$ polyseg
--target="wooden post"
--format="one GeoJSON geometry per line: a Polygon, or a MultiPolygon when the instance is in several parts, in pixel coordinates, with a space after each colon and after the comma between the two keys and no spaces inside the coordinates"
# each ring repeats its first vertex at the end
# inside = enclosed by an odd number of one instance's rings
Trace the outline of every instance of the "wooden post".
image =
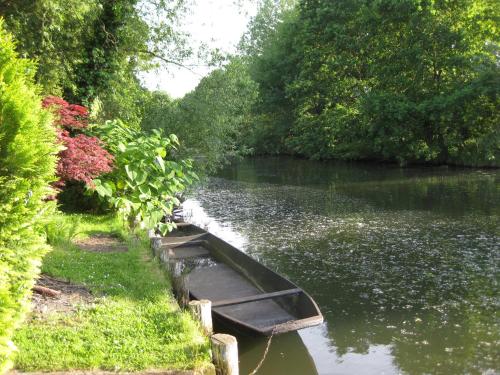
{"type": "Polygon", "coordinates": [[[214,364],[218,375],[239,375],[238,350],[236,337],[225,334],[214,334],[211,338],[211,344],[214,364]]]}
{"type": "MultiPolygon", "coordinates": [[[[168,249],[163,249],[161,250],[157,250],[157,251],[159,254],[159,258],[161,262],[162,263],[166,265],[170,264],[169,263],[169,256],[168,249]]],[[[169,268],[170,270],[170,265],[169,268]]]]}
{"type": "Polygon", "coordinates": [[[196,300],[190,301],[188,306],[191,313],[195,319],[199,321],[204,332],[209,335],[213,333],[213,328],[211,310],[211,301],[203,299],[201,300],[196,300]]]}
{"type": "Polygon", "coordinates": [[[161,235],[158,234],[152,229],[148,231],[148,236],[150,240],[153,257],[157,256],[158,255],[158,251],[160,248],[162,244],[161,235]]]}
{"type": "Polygon", "coordinates": [[[181,275],[181,276],[173,278],[173,284],[176,292],[176,296],[179,304],[182,308],[186,308],[188,306],[189,300],[189,296],[188,279],[189,275],[181,275]]]}
{"type": "Polygon", "coordinates": [[[148,230],[148,233],[149,241],[151,245],[151,252],[153,255],[154,258],[156,255],[156,251],[158,247],[158,241],[159,241],[161,245],[161,236],[157,235],[153,228],[152,229],[148,230]]]}
{"type": "Polygon", "coordinates": [[[168,264],[168,269],[173,278],[181,277],[182,276],[183,266],[182,261],[174,261],[176,260],[169,261],[168,254],[165,250],[165,260],[166,264],[168,264]]]}
{"type": "Polygon", "coordinates": [[[183,308],[187,308],[189,301],[189,287],[188,289],[189,274],[183,273],[183,263],[180,261],[167,261],[168,268],[172,278],[172,286],[174,290],[174,293],[179,304],[183,308]]]}
{"type": "Polygon", "coordinates": [[[154,256],[157,256],[162,244],[161,237],[157,236],[151,238],[151,245],[154,256]]]}

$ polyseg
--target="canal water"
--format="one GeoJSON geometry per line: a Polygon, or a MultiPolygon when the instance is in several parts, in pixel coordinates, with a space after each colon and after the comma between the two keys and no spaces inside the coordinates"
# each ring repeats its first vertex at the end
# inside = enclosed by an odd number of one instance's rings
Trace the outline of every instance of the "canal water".
{"type": "MultiPolygon", "coordinates": [[[[325,323],[317,327],[275,337],[259,374],[360,374],[497,374],[500,370],[499,292],[498,288],[500,237],[500,171],[448,168],[400,168],[388,165],[307,161],[289,158],[255,158],[239,162],[225,169],[191,194],[184,206],[188,221],[202,225],[302,287],[316,300],[325,317],[325,323]]],[[[239,337],[241,374],[248,374],[259,362],[268,342],[264,338],[239,337]]]]}

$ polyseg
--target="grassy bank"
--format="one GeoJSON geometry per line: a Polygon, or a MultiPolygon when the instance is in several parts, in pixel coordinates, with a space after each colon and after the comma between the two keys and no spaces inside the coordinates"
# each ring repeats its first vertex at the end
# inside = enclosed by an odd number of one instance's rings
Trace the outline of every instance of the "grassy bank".
{"type": "Polygon", "coordinates": [[[62,215],[48,230],[54,250],[45,257],[42,268],[44,274],[85,286],[96,298],[90,303],[77,305],[73,311],[34,314],[16,334],[15,342],[19,349],[16,364],[17,369],[23,371],[50,371],[76,369],[97,369],[119,371],[134,371],[148,369],[188,369],[203,368],[209,364],[208,343],[188,314],[181,312],[172,296],[168,279],[155,260],[151,259],[149,247],[145,239],[135,239],[124,231],[119,221],[112,216],[62,215]],[[104,234],[121,239],[128,250],[120,252],[99,252],[83,250],[74,244],[89,237],[104,234]]]}

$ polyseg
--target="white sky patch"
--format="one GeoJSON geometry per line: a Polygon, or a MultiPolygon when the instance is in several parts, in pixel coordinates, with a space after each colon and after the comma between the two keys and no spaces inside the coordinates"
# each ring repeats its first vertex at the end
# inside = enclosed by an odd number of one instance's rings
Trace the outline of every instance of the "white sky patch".
{"type": "MultiPolygon", "coordinates": [[[[190,39],[194,48],[202,43],[206,44],[211,49],[218,48],[224,53],[235,53],[236,45],[245,31],[249,20],[256,12],[257,6],[256,1],[250,1],[242,8],[234,4],[234,0],[197,0],[193,6],[190,14],[186,15],[183,24],[183,29],[191,35],[190,39]]],[[[162,69],[141,74],[141,78],[146,88],[153,90],[163,90],[176,99],[195,89],[201,78],[209,74],[212,69],[204,66],[192,67],[193,72],[183,68],[172,66],[167,70],[162,69]]],[[[197,62],[192,61],[185,64],[196,64],[197,62]]]]}

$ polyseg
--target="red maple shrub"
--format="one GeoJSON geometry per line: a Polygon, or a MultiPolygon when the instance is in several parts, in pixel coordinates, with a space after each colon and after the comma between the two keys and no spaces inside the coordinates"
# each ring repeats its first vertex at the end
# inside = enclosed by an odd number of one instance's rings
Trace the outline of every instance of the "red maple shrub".
{"type": "Polygon", "coordinates": [[[51,107],[55,107],[57,110],[57,116],[56,123],[61,126],[70,129],[82,129],[88,126],[88,110],[86,107],[74,104],[70,104],[62,98],[53,96],[48,96],[43,99],[42,104],[44,108],[51,107]]]}
{"type": "Polygon", "coordinates": [[[44,99],[42,103],[44,108],[52,108],[56,116],[54,123],[58,128],[58,136],[59,140],[65,149],[59,152],[59,160],[57,168],[57,175],[59,179],[55,184],[56,187],[61,188],[69,181],[79,181],[84,183],[89,186],[93,186],[92,180],[98,176],[112,171],[113,167],[113,156],[102,147],[102,141],[96,137],[92,137],[79,133],[80,131],[88,126],[88,111],[86,107],[74,104],[70,104],[62,98],[53,96],[49,96],[44,99]]]}
{"type": "Polygon", "coordinates": [[[61,181],[82,181],[87,185],[93,187],[92,180],[98,176],[105,173],[111,172],[112,168],[112,156],[102,146],[102,142],[96,137],[90,137],[83,134],[79,134],[74,137],[70,137],[68,132],[64,130],[60,133],[59,137],[67,148],[59,153],[60,159],[57,168],[57,174],[61,181]]]}

